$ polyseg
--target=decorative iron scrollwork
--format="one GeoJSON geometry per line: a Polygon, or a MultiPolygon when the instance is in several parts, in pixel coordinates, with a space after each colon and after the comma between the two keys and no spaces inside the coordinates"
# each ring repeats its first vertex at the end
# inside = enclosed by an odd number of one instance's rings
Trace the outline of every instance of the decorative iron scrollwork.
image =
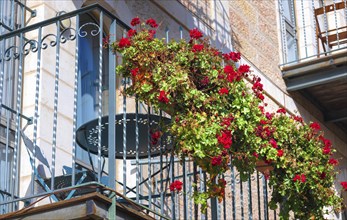
{"type": "Polygon", "coordinates": [[[96,29],[90,30],[90,32],[91,36],[95,37],[96,36],[100,33],[100,26],[95,23],[94,23],[88,22],[90,23],[86,23],[81,26],[78,30],[78,35],[81,37],[85,37],[89,34],[88,33],[86,30],[82,30],[85,28],[89,26],[91,26],[96,29]]]}

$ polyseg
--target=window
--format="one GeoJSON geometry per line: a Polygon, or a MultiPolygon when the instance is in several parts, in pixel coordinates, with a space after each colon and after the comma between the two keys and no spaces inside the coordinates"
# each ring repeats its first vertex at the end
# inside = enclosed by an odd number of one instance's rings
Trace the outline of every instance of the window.
{"type": "Polygon", "coordinates": [[[289,62],[293,61],[297,59],[297,48],[296,29],[294,8],[294,4],[293,0],[280,0],[281,25],[282,37],[282,45],[284,53],[284,62],[289,62]]]}

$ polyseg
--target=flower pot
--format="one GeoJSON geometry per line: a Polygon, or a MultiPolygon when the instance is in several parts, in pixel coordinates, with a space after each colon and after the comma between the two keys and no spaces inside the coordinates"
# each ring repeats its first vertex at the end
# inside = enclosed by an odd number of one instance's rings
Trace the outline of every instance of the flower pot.
{"type": "Polygon", "coordinates": [[[263,160],[259,160],[257,161],[256,162],[256,169],[257,171],[268,175],[270,172],[271,171],[275,168],[270,165],[272,164],[269,164],[263,160]]]}

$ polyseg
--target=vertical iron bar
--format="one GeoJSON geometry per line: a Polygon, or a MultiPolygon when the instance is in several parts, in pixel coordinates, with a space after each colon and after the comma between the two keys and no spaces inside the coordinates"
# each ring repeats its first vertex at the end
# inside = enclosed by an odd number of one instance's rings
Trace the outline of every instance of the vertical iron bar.
{"type": "Polygon", "coordinates": [[[139,106],[139,102],[137,98],[136,99],[136,108],[135,121],[136,125],[135,129],[136,143],[135,149],[136,153],[136,201],[138,204],[139,200],[139,181],[140,177],[139,168],[139,127],[138,120],[139,106]]]}
{"type": "MultiPolygon", "coordinates": [[[[311,0],[312,6],[312,13],[313,11],[312,15],[312,19],[315,32],[317,29],[317,25],[320,25],[316,23],[315,15],[314,10],[315,12],[315,1],[313,0],[311,0]]],[[[315,45],[314,43],[315,47],[317,47],[318,49],[319,45],[317,38],[318,37],[314,37],[314,41],[315,45]]],[[[314,34],[317,35],[317,33],[314,34]]]]}
{"type": "MultiPolygon", "coordinates": [[[[115,179],[116,161],[115,163],[116,147],[115,149],[116,133],[115,119],[116,111],[116,78],[117,76],[115,71],[116,67],[116,57],[113,53],[109,53],[109,74],[108,72],[109,78],[109,89],[108,112],[109,113],[108,120],[109,121],[108,128],[108,149],[109,157],[108,166],[109,180],[108,184],[110,188],[115,189],[116,185],[115,179]]],[[[114,42],[116,39],[116,20],[112,20],[110,27],[110,42],[114,42]]]]}
{"type": "MultiPolygon", "coordinates": [[[[193,163],[193,176],[194,188],[194,192],[197,192],[198,191],[197,182],[197,167],[196,163],[193,163]]],[[[198,205],[194,203],[194,219],[198,219],[198,205]]]]}
{"type": "Polygon", "coordinates": [[[55,69],[55,78],[54,99],[54,104],[53,123],[53,127],[52,148],[52,160],[51,171],[52,175],[51,182],[51,190],[54,190],[55,176],[55,172],[56,152],[56,140],[57,134],[56,136],[57,131],[57,127],[58,105],[58,99],[59,79],[59,68],[60,48],[60,28],[59,30],[60,25],[60,21],[58,19],[56,30],[57,28],[56,43],[56,54],[55,60],[56,58],[55,69]]]}
{"type": "MultiPolygon", "coordinates": [[[[214,219],[218,219],[218,209],[217,200],[218,199],[214,198],[209,199],[211,200],[211,218],[214,219]]],[[[213,181],[216,182],[216,180],[213,181]]]]}
{"type": "Polygon", "coordinates": [[[252,220],[253,219],[252,204],[252,195],[251,180],[251,175],[249,175],[248,186],[248,195],[249,197],[248,198],[249,202],[248,206],[249,204],[248,208],[249,216],[249,220],[252,220]]]}
{"type": "Polygon", "coordinates": [[[188,206],[187,195],[187,187],[186,183],[187,185],[186,167],[186,163],[185,158],[182,159],[183,169],[183,194],[184,198],[183,202],[184,214],[183,212],[184,216],[184,219],[187,219],[188,213],[187,204],[188,206]]]}
{"type": "Polygon", "coordinates": [[[32,194],[34,194],[34,179],[35,177],[34,170],[36,166],[35,162],[37,141],[37,126],[38,120],[39,114],[38,116],[39,100],[40,85],[41,57],[41,43],[42,31],[42,27],[39,27],[38,32],[38,43],[37,48],[38,46],[37,55],[37,60],[36,79],[35,98],[35,107],[33,121],[34,126],[33,133],[33,147],[34,145],[33,152],[34,161],[33,159],[32,175],[31,182],[32,185],[31,190],[32,194]]]}
{"type": "Polygon", "coordinates": [[[291,0],[290,3],[291,11],[290,9],[291,13],[291,20],[293,21],[291,21],[294,28],[293,27],[294,35],[294,47],[295,57],[296,59],[298,55],[297,36],[297,29],[295,15],[294,0],[291,0]]]}
{"type": "MultiPolygon", "coordinates": [[[[161,135],[160,140],[160,165],[159,163],[160,169],[160,214],[164,215],[164,193],[163,176],[163,140],[161,135]]],[[[162,110],[160,110],[160,116],[160,121],[162,121],[162,110]]],[[[161,127],[160,129],[161,133],[163,129],[161,127]]]]}
{"type": "Polygon", "coordinates": [[[324,1],[322,1],[323,11],[324,17],[324,21],[325,35],[326,39],[327,51],[330,52],[329,41],[328,37],[328,33],[327,16],[326,12],[325,5],[324,1]]]}
{"type": "MultiPolygon", "coordinates": [[[[199,168],[200,184],[200,191],[201,193],[205,191],[204,179],[204,173],[203,173],[201,168],[199,168]]],[[[195,208],[196,208],[195,212],[195,216],[199,215],[198,214],[198,208],[196,204],[195,208]]],[[[203,213],[201,213],[201,219],[206,219],[206,215],[203,213]]],[[[195,165],[196,167],[196,164],[195,165]]],[[[197,192],[197,189],[196,190],[197,192]]]]}
{"type": "Polygon", "coordinates": [[[127,145],[126,147],[127,141],[126,137],[127,133],[126,128],[127,128],[126,109],[126,98],[125,92],[128,78],[124,78],[124,82],[123,89],[124,93],[123,98],[123,195],[126,195],[127,187],[127,183],[126,179],[127,173],[126,159],[127,153],[127,145]]]}
{"type": "MultiPolygon", "coordinates": [[[[12,184],[10,185],[11,189],[11,200],[15,199],[14,198],[15,193],[17,193],[18,189],[18,179],[19,177],[17,171],[18,171],[17,166],[19,165],[19,161],[20,145],[20,134],[21,122],[20,118],[21,106],[22,84],[23,66],[23,49],[24,33],[22,32],[20,33],[19,52],[19,64],[17,86],[17,90],[16,111],[15,134],[15,141],[14,152],[13,163],[12,184]]],[[[24,22],[24,18],[23,9],[22,7],[21,26],[24,22]]],[[[9,211],[13,211],[13,205],[16,205],[12,203],[11,206],[11,210],[9,211]]]]}
{"type": "MultiPolygon", "coordinates": [[[[205,194],[207,191],[207,186],[206,188],[207,184],[207,175],[205,171],[203,174],[204,182],[204,187],[205,185],[204,190],[205,194]]],[[[208,214],[208,209],[206,209],[206,211],[205,216],[207,220],[209,215],[208,214]]]]}
{"type": "MultiPolygon", "coordinates": [[[[224,192],[223,201],[223,219],[226,220],[226,199],[225,194],[224,192]]],[[[225,181],[225,177],[223,173],[223,178],[225,181]]]]}
{"type": "Polygon", "coordinates": [[[99,35],[99,76],[98,81],[99,79],[98,86],[98,182],[100,182],[102,173],[101,168],[101,148],[102,148],[101,144],[101,140],[102,112],[102,65],[103,59],[102,55],[103,49],[103,11],[100,11],[99,25],[100,30],[99,35]]]}
{"type": "Polygon", "coordinates": [[[231,184],[232,200],[232,212],[233,220],[237,219],[236,218],[236,214],[235,199],[235,173],[233,165],[231,165],[231,184]]]}
{"type": "Polygon", "coordinates": [[[340,48],[339,36],[338,27],[337,19],[336,8],[336,0],[333,0],[334,10],[335,23],[336,31],[337,40],[338,48],[340,48]]]}
{"type": "Polygon", "coordinates": [[[152,197],[151,177],[151,142],[151,137],[150,130],[151,120],[150,116],[151,112],[151,108],[148,106],[147,120],[148,136],[148,208],[151,209],[152,197]]]}
{"type": "MultiPolygon", "coordinates": [[[[169,178],[171,179],[171,183],[174,182],[174,158],[173,154],[171,154],[170,159],[170,173],[171,177],[169,178]]],[[[172,219],[176,219],[175,206],[175,193],[173,192],[171,192],[171,197],[172,201],[171,205],[172,215],[172,219]]]]}
{"type": "MultiPolygon", "coordinates": [[[[108,173],[109,177],[108,182],[108,186],[112,189],[116,189],[116,181],[115,177],[116,167],[116,162],[115,158],[116,154],[116,123],[115,119],[116,111],[116,71],[115,73],[116,65],[116,57],[113,53],[109,53],[109,68],[108,76],[109,81],[108,84],[109,89],[108,106],[108,147],[108,153],[109,157],[108,166],[108,173]]],[[[110,27],[110,42],[114,42],[116,39],[116,20],[112,20],[110,27]]],[[[112,204],[109,209],[109,218],[111,219],[116,218],[116,196],[112,200],[112,204]]]]}
{"type": "Polygon", "coordinates": [[[264,204],[264,219],[267,220],[268,218],[267,203],[267,187],[266,180],[265,176],[261,177],[263,178],[262,183],[263,181],[263,188],[264,204]]]}
{"type": "Polygon", "coordinates": [[[76,182],[75,178],[76,166],[76,140],[77,120],[77,108],[78,90],[78,86],[79,58],[79,37],[80,39],[79,32],[79,14],[77,14],[76,17],[76,32],[75,53],[75,63],[74,84],[74,93],[73,122],[73,129],[72,150],[72,186],[74,186],[76,182]]]}
{"type": "Polygon", "coordinates": [[[241,216],[242,220],[244,219],[244,203],[243,199],[244,201],[243,194],[243,184],[240,178],[240,198],[241,212],[241,216]]]}
{"type": "Polygon", "coordinates": [[[304,39],[305,54],[306,56],[304,57],[308,57],[307,43],[306,34],[305,19],[304,11],[304,7],[303,0],[301,0],[301,6],[302,22],[303,25],[304,39]]]}
{"type": "Polygon", "coordinates": [[[261,211],[260,196],[260,184],[259,177],[259,173],[260,172],[256,171],[257,185],[257,192],[258,208],[258,219],[261,220],[261,211]]]}

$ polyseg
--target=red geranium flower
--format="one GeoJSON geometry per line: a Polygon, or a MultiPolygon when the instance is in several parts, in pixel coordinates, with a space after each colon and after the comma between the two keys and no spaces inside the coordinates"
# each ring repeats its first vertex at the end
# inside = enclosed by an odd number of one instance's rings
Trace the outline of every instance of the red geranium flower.
{"type": "Polygon", "coordinates": [[[165,104],[169,103],[169,100],[165,91],[160,91],[158,98],[159,102],[165,103],[165,104]]]}
{"type": "Polygon", "coordinates": [[[277,143],[274,139],[270,139],[269,143],[273,146],[272,147],[277,149],[278,147],[277,143]]]}
{"type": "Polygon", "coordinates": [[[347,182],[342,182],[340,183],[344,190],[347,191],[347,182]]]}
{"type": "Polygon", "coordinates": [[[225,149],[229,149],[230,148],[232,144],[232,140],[231,133],[230,131],[223,131],[221,135],[219,137],[217,134],[217,139],[220,144],[222,144],[225,149]]]}
{"type": "Polygon", "coordinates": [[[140,24],[140,19],[137,17],[136,17],[132,19],[130,24],[133,26],[135,26],[139,24],[140,24]]]}
{"type": "Polygon", "coordinates": [[[218,166],[222,164],[222,157],[220,156],[217,156],[213,157],[211,162],[212,166],[218,166]]]}
{"type": "Polygon", "coordinates": [[[303,118],[299,116],[294,116],[294,120],[299,122],[302,123],[303,123],[303,118]]]}
{"type": "Polygon", "coordinates": [[[203,44],[195,44],[197,45],[193,45],[192,50],[192,52],[199,52],[203,50],[204,46],[203,44]]]}
{"type": "Polygon", "coordinates": [[[326,145],[323,149],[323,154],[330,154],[331,152],[331,148],[327,146],[326,145]]]}
{"type": "Polygon", "coordinates": [[[335,158],[330,158],[328,163],[335,166],[336,165],[338,165],[338,160],[334,159],[335,158]]]}
{"type": "Polygon", "coordinates": [[[321,129],[320,125],[316,122],[314,122],[310,124],[310,126],[313,130],[317,131],[321,129]]]}
{"type": "Polygon", "coordinates": [[[260,93],[256,96],[261,100],[264,100],[265,97],[264,96],[262,93],[260,93]]]}
{"type": "Polygon", "coordinates": [[[118,44],[118,47],[121,48],[127,47],[131,46],[131,43],[129,39],[127,38],[121,38],[118,44]]]}
{"type": "Polygon", "coordinates": [[[133,77],[136,77],[137,73],[138,75],[139,69],[140,68],[136,68],[134,69],[133,69],[130,71],[133,77]]]}
{"type": "Polygon", "coordinates": [[[282,108],[279,108],[277,111],[277,113],[281,113],[286,114],[286,109],[282,108]]]}
{"type": "Polygon", "coordinates": [[[219,92],[220,95],[227,94],[229,93],[229,90],[226,88],[224,87],[220,89],[219,92]]]}
{"type": "Polygon", "coordinates": [[[299,175],[301,174],[298,174],[294,176],[293,180],[294,182],[299,181],[303,182],[302,183],[306,182],[306,176],[303,174],[299,175]]]}
{"type": "Polygon", "coordinates": [[[239,61],[241,57],[241,54],[238,52],[230,52],[229,55],[231,60],[233,60],[235,62],[239,61]]]}
{"type": "Polygon", "coordinates": [[[204,36],[202,34],[197,28],[193,28],[195,29],[190,30],[190,37],[193,39],[198,39],[204,36]]]}
{"type": "Polygon", "coordinates": [[[147,20],[146,23],[148,25],[152,27],[153,28],[157,28],[158,26],[158,24],[156,22],[153,18],[151,18],[147,20]]]}
{"type": "Polygon", "coordinates": [[[169,187],[170,191],[181,191],[182,189],[182,187],[183,183],[181,181],[177,180],[173,182],[172,182],[169,187]]]}
{"type": "Polygon", "coordinates": [[[284,151],[280,149],[278,150],[277,151],[277,155],[278,157],[282,157],[284,152],[282,152],[284,151]]]}
{"type": "Polygon", "coordinates": [[[127,34],[129,38],[137,34],[136,30],[132,29],[130,29],[127,33],[127,34]]]}
{"type": "Polygon", "coordinates": [[[246,73],[250,71],[250,66],[249,66],[245,64],[244,64],[240,66],[238,70],[240,74],[242,74],[246,73]]]}

